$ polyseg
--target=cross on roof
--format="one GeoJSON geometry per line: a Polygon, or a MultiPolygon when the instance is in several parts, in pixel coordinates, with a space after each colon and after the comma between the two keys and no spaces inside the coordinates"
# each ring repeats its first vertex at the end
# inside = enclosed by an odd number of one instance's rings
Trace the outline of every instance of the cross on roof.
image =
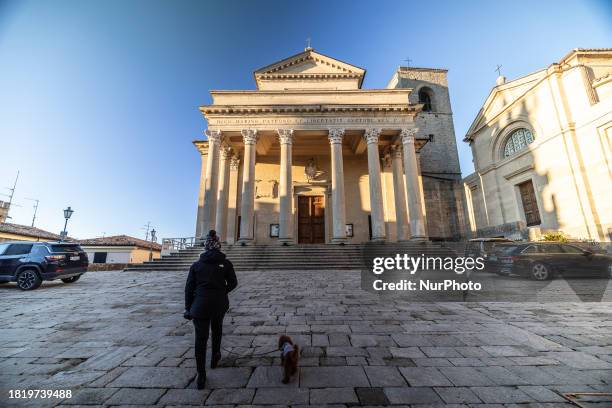
{"type": "Polygon", "coordinates": [[[501,71],[502,65],[497,64],[497,66],[495,70],[496,72],[497,70],[498,76],[501,76],[501,71]]]}
{"type": "Polygon", "coordinates": [[[307,45],[306,49],[309,50],[307,49],[311,49],[311,38],[309,37],[306,39],[307,45]]]}
{"type": "Polygon", "coordinates": [[[411,62],[413,61],[408,57],[407,58],[403,60],[408,63],[406,64],[408,65],[405,65],[409,67],[411,62]]]}

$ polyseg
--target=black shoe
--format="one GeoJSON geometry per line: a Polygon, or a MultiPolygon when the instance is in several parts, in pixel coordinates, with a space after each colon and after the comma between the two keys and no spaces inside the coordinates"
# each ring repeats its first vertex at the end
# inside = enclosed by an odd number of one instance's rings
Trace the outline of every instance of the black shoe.
{"type": "Polygon", "coordinates": [[[219,352],[212,354],[210,365],[211,369],[215,369],[218,365],[219,362],[221,358],[221,353],[219,352]]]}
{"type": "Polygon", "coordinates": [[[198,374],[197,379],[197,389],[200,390],[205,388],[206,378],[206,372],[202,373],[204,374],[198,374]]]}

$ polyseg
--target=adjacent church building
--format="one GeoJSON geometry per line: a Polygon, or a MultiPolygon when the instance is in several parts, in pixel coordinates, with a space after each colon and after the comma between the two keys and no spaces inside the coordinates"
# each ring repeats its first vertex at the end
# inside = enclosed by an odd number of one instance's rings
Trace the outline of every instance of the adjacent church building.
{"type": "Polygon", "coordinates": [[[464,179],[468,231],[477,236],[504,236],[516,238],[535,238],[548,231],[560,231],[573,238],[610,242],[612,233],[612,49],[574,49],[556,64],[509,82],[500,77],[464,138],[472,150],[475,172],[464,179]]]}
{"type": "Polygon", "coordinates": [[[465,230],[462,186],[445,69],[399,67],[385,89],[362,89],[366,70],[308,49],[303,52],[254,71],[255,90],[211,91],[212,104],[199,108],[208,123],[207,139],[193,142],[201,154],[202,164],[196,230],[198,238],[213,228],[227,243],[262,244],[289,244],[360,243],[368,241],[445,240],[458,239],[465,230]]]}

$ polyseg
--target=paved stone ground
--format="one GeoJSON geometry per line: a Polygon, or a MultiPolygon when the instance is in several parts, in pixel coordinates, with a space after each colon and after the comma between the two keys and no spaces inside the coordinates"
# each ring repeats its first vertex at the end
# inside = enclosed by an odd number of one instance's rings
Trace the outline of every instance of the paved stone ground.
{"type": "MultiPolygon", "coordinates": [[[[359,272],[344,271],[290,272],[277,271],[266,273],[239,273],[240,286],[231,296],[232,307],[225,324],[224,349],[247,357],[238,358],[225,352],[220,369],[209,370],[206,391],[194,389],[193,327],[182,318],[184,273],[90,272],[75,284],[46,283],[35,292],[21,292],[12,284],[0,286],[0,406],[152,406],[163,407],[205,405],[250,406],[254,405],[299,406],[332,404],[336,406],[379,406],[383,405],[477,407],[572,407],[558,394],[562,392],[612,392],[612,303],[411,303],[399,298],[383,298],[361,290],[359,272]],[[300,375],[287,385],[281,384],[277,353],[267,356],[249,356],[273,350],[279,333],[289,333],[302,347],[300,375]],[[74,395],[71,399],[9,401],[7,389],[71,389],[74,395]]],[[[599,402],[599,407],[610,406],[608,402],[599,402]]]]}

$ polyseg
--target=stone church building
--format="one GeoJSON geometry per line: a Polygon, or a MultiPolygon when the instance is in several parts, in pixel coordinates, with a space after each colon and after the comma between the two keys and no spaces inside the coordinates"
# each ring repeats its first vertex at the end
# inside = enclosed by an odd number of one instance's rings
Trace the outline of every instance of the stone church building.
{"type": "Polygon", "coordinates": [[[196,236],[200,236],[215,228],[223,240],[229,243],[264,244],[360,243],[368,241],[439,240],[458,240],[464,230],[463,192],[445,69],[399,67],[385,89],[362,89],[366,70],[308,49],[303,52],[254,71],[255,90],[211,91],[212,104],[199,108],[208,122],[207,139],[193,142],[201,154],[202,164],[196,231],[196,236]]]}
{"type": "Polygon", "coordinates": [[[610,242],[612,233],[612,49],[575,49],[558,62],[546,68],[508,82],[501,76],[468,131],[465,140],[471,145],[475,172],[464,179],[468,225],[472,234],[481,236],[535,237],[548,231],[560,231],[574,238],[610,242]]]}

